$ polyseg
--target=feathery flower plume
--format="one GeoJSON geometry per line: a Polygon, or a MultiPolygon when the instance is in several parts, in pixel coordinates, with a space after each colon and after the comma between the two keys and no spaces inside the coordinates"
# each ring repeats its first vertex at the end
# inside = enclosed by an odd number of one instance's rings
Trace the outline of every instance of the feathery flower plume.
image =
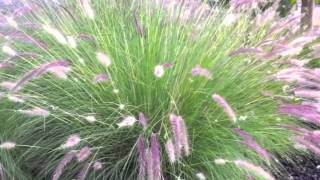
{"type": "Polygon", "coordinates": [[[304,139],[309,141],[315,144],[320,144],[320,130],[316,130],[314,131],[310,131],[306,133],[303,135],[304,139]]]}
{"type": "Polygon", "coordinates": [[[262,177],[267,180],[275,180],[275,178],[268,172],[261,167],[253,164],[247,161],[243,160],[238,160],[234,161],[235,165],[243,169],[253,173],[256,175],[260,177],[262,177]]]}
{"type": "Polygon", "coordinates": [[[184,150],[184,155],[188,156],[189,154],[190,156],[190,149],[188,139],[187,127],[186,127],[184,119],[180,116],[178,116],[174,114],[170,114],[170,118],[169,118],[171,126],[172,126],[172,131],[174,135],[174,142],[175,148],[176,158],[180,158],[182,153],[182,150],[184,150]]]}
{"type": "Polygon", "coordinates": [[[234,123],[237,121],[237,117],[236,114],[232,108],[225,99],[221,96],[217,94],[213,94],[212,97],[215,102],[222,107],[229,117],[234,123]]]}
{"type": "Polygon", "coordinates": [[[298,137],[300,136],[294,138],[295,142],[296,142],[301,145],[305,147],[309,150],[317,155],[320,155],[320,148],[316,145],[309,141],[304,139],[303,137],[298,137]]]}
{"type": "Polygon", "coordinates": [[[55,170],[54,174],[53,175],[52,180],[58,180],[63,173],[64,170],[67,165],[71,162],[74,157],[75,157],[76,153],[75,151],[71,151],[67,153],[66,153],[63,158],[60,162],[55,170]]]}
{"type": "Polygon", "coordinates": [[[165,73],[165,69],[163,65],[156,65],[154,69],[154,75],[158,78],[159,78],[163,77],[165,73]]]}
{"type": "Polygon", "coordinates": [[[28,5],[24,6],[23,6],[16,9],[15,10],[12,15],[14,17],[24,16],[29,13],[32,13],[35,9],[35,7],[28,5]]]}
{"type": "Polygon", "coordinates": [[[109,67],[112,63],[111,59],[110,58],[110,57],[105,54],[101,52],[97,52],[96,55],[97,58],[99,62],[107,67],[109,67]]]}
{"type": "Polygon", "coordinates": [[[0,70],[3,69],[5,69],[13,67],[14,65],[8,62],[2,62],[4,63],[0,63],[0,70]]]}
{"type": "Polygon", "coordinates": [[[6,20],[8,24],[12,27],[16,29],[18,29],[18,24],[14,19],[14,17],[6,17],[6,20]]]}
{"type": "Polygon", "coordinates": [[[92,152],[91,153],[91,148],[90,148],[87,146],[84,147],[78,152],[76,156],[77,156],[78,161],[81,162],[85,161],[91,154],[92,152]]]}
{"type": "Polygon", "coordinates": [[[94,171],[98,171],[102,169],[103,167],[102,163],[99,161],[95,161],[97,162],[94,162],[93,166],[92,166],[94,170],[94,171]]]}
{"type": "Polygon", "coordinates": [[[70,148],[72,148],[76,146],[80,143],[81,139],[79,135],[75,134],[71,134],[73,135],[70,135],[65,143],[61,145],[61,148],[65,149],[70,148]]]}
{"type": "Polygon", "coordinates": [[[19,103],[24,103],[25,101],[25,100],[22,96],[16,95],[8,95],[7,97],[9,101],[19,103]]]}
{"type": "Polygon", "coordinates": [[[244,142],[243,143],[253,150],[257,152],[259,155],[268,160],[271,160],[273,156],[265,149],[256,142],[255,138],[251,136],[248,132],[246,132],[243,130],[239,128],[235,128],[234,131],[235,132],[240,136],[244,138],[244,142]]]}
{"type": "Polygon", "coordinates": [[[198,180],[206,180],[206,176],[201,172],[197,172],[199,173],[196,173],[196,176],[198,180]]]}
{"type": "Polygon", "coordinates": [[[94,10],[92,9],[91,4],[91,0],[81,0],[81,4],[84,11],[87,17],[88,17],[93,20],[95,16],[94,10]]]}
{"type": "Polygon", "coordinates": [[[166,143],[165,148],[166,146],[166,151],[169,158],[169,160],[171,164],[175,163],[176,159],[175,154],[175,147],[173,143],[172,139],[169,139],[166,143]]]}
{"type": "Polygon", "coordinates": [[[152,134],[151,137],[151,152],[152,170],[152,180],[160,180],[162,179],[161,164],[161,148],[159,142],[159,138],[157,134],[152,134]]]}
{"type": "Polygon", "coordinates": [[[67,39],[65,37],[61,32],[54,28],[48,25],[43,25],[42,27],[45,31],[51,35],[60,43],[64,45],[67,45],[68,43],[67,39]]]}
{"type": "Polygon", "coordinates": [[[309,122],[319,125],[320,123],[320,115],[315,107],[308,105],[303,105],[287,104],[289,105],[284,105],[279,108],[279,111],[282,113],[286,114],[299,118],[301,118],[306,121],[309,122]]]}
{"type": "Polygon", "coordinates": [[[91,123],[96,122],[96,120],[95,116],[89,115],[91,116],[86,116],[85,119],[86,120],[91,123]]]}
{"type": "Polygon", "coordinates": [[[230,53],[229,56],[237,56],[241,54],[259,54],[264,52],[260,49],[256,48],[240,48],[230,53]]]}
{"type": "Polygon", "coordinates": [[[71,70],[72,69],[68,66],[55,66],[47,68],[47,72],[49,72],[53,74],[57,77],[65,80],[69,77],[67,75],[71,70]]]}
{"type": "Polygon", "coordinates": [[[91,164],[90,163],[86,163],[80,171],[78,175],[77,176],[77,180],[85,180],[88,174],[90,167],[91,164]]]}
{"type": "Polygon", "coordinates": [[[134,125],[137,120],[136,119],[134,116],[127,116],[127,117],[123,119],[120,123],[117,123],[118,127],[120,128],[125,127],[129,127],[134,125]]]}
{"type": "Polygon", "coordinates": [[[145,140],[143,136],[141,135],[138,140],[138,144],[139,160],[139,178],[137,179],[141,180],[145,180],[147,167],[147,162],[148,164],[147,160],[147,154],[145,144],[145,140]]]}
{"type": "Polygon", "coordinates": [[[94,82],[97,83],[102,83],[110,80],[109,76],[106,74],[97,74],[94,79],[94,82]]]}
{"type": "Polygon", "coordinates": [[[143,127],[145,130],[147,128],[149,119],[146,117],[144,113],[140,112],[139,115],[139,119],[138,119],[140,123],[143,127]]]}
{"type": "Polygon", "coordinates": [[[294,92],[295,96],[296,96],[309,99],[315,100],[317,100],[315,101],[320,100],[320,91],[318,90],[304,89],[304,88],[302,89],[296,89],[294,92]]]}
{"type": "Polygon", "coordinates": [[[224,159],[219,158],[214,160],[215,164],[220,165],[225,165],[228,161],[224,159]]]}
{"type": "Polygon", "coordinates": [[[17,52],[9,46],[8,45],[4,45],[2,48],[2,51],[6,54],[12,56],[16,56],[17,54],[17,52]]]}
{"type": "Polygon", "coordinates": [[[23,43],[27,43],[35,45],[40,48],[47,49],[48,49],[48,44],[40,40],[36,39],[29,35],[21,31],[16,31],[7,35],[10,39],[25,42],[23,43]]]}
{"type": "Polygon", "coordinates": [[[170,114],[170,118],[169,118],[172,130],[173,136],[174,134],[174,139],[175,151],[177,158],[180,158],[182,153],[181,150],[182,150],[181,133],[182,129],[180,121],[180,119],[177,115],[173,114],[170,114]]]}
{"type": "Polygon", "coordinates": [[[74,37],[71,36],[67,36],[67,40],[68,44],[71,48],[76,48],[77,47],[77,43],[74,37]]]}
{"type": "Polygon", "coordinates": [[[54,73],[57,76],[61,78],[65,78],[67,77],[66,73],[70,71],[70,66],[68,62],[67,61],[59,60],[58,61],[54,61],[49,63],[43,64],[39,67],[26,74],[23,78],[19,80],[16,84],[11,90],[12,92],[16,92],[23,88],[25,84],[33,79],[33,78],[38,77],[48,72],[54,73]]]}
{"type": "Polygon", "coordinates": [[[35,107],[29,110],[19,110],[19,112],[20,112],[27,115],[32,117],[36,117],[37,116],[46,118],[47,117],[50,115],[50,112],[46,110],[39,107],[35,107]]]}
{"type": "Polygon", "coordinates": [[[208,69],[200,67],[201,66],[198,66],[192,69],[192,75],[195,76],[203,76],[210,80],[212,80],[213,76],[212,74],[208,69]]]}
{"type": "Polygon", "coordinates": [[[15,84],[17,83],[8,81],[4,81],[0,83],[0,87],[4,88],[8,90],[10,90],[17,85],[15,84]]]}
{"type": "Polygon", "coordinates": [[[9,141],[5,141],[7,142],[2,142],[4,143],[0,144],[0,149],[10,150],[14,148],[15,148],[16,144],[16,143],[9,141]]]}
{"type": "Polygon", "coordinates": [[[181,140],[185,156],[189,156],[190,154],[190,150],[188,136],[187,127],[185,123],[185,121],[180,115],[180,119],[179,117],[180,121],[181,131],[181,140]]]}
{"type": "Polygon", "coordinates": [[[150,148],[148,148],[146,149],[147,165],[147,174],[146,178],[138,179],[141,180],[153,180],[153,167],[152,154],[150,148]]]}

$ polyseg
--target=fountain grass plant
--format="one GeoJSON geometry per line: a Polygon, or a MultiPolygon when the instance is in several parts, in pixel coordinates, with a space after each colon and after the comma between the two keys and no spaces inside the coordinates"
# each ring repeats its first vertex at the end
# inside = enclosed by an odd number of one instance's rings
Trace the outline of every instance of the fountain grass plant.
{"type": "Polygon", "coordinates": [[[277,161],[278,157],[290,159],[293,153],[290,130],[277,126],[280,124],[299,124],[293,119],[279,115],[277,102],[267,93],[282,94],[282,83],[270,80],[269,76],[280,69],[273,60],[265,60],[253,54],[229,55],[236,50],[243,47],[256,47],[261,41],[265,40],[272,25],[268,23],[260,27],[254,23],[250,12],[245,11],[235,14],[230,10],[215,6],[212,10],[201,7],[196,8],[198,12],[186,14],[188,7],[175,5],[171,6],[156,4],[150,1],[119,2],[95,0],[91,1],[68,1],[66,5],[49,6],[45,3],[36,3],[29,7],[32,11],[17,13],[16,22],[9,34],[3,32],[1,57],[8,59],[2,62],[1,79],[2,83],[1,116],[1,142],[15,142],[14,149],[4,145],[0,151],[0,159],[3,177],[19,179],[97,179],[241,179],[254,176],[259,179],[273,179],[260,172],[280,174],[281,165],[277,161]],[[253,136],[243,132],[239,132],[240,128],[253,136]],[[187,133],[183,126],[182,121],[186,125],[187,133]],[[172,142],[171,151],[168,140],[172,142]],[[251,165],[256,165],[255,170],[251,165]]]}

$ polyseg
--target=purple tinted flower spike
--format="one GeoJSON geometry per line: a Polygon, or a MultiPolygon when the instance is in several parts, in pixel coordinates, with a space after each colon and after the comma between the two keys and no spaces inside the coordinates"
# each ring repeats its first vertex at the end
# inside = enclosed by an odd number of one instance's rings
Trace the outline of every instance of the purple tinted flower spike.
{"type": "Polygon", "coordinates": [[[225,99],[221,96],[217,94],[213,94],[212,97],[215,102],[222,107],[231,120],[235,123],[237,121],[237,117],[236,114],[232,108],[225,99]]]}
{"type": "Polygon", "coordinates": [[[158,134],[152,134],[151,139],[151,152],[152,168],[153,176],[152,174],[153,180],[161,180],[162,178],[161,161],[161,148],[159,142],[159,138],[158,134]]]}
{"type": "Polygon", "coordinates": [[[102,83],[110,80],[109,76],[106,74],[102,74],[104,73],[100,74],[97,74],[94,79],[94,82],[97,83],[102,83]]]}
{"type": "Polygon", "coordinates": [[[320,123],[320,113],[317,112],[317,108],[313,106],[309,105],[303,105],[287,104],[289,105],[284,105],[280,107],[279,111],[282,113],[286,114],[299,118],[301,118],[306,121],[309,122],[319,125],[320,123]]]}
{"type": "Polygon", "coordinates": [[[192,69],[192,75],[195,76],[203,76],[207,78],[208,80],[212,80],[213,79],[213,75],[212,74],[208,69],[200,67],[201,66],[196,66],[196,67],[192,69]]]}
{"type": "Polygon", "coordinates": [[[141,180],[145,180],[146,175],[147,163],[147,154],[145,144],[145,140],[143,136],[140,136],[138,140],[138,144],[139,160],[139,178],[137,179],[141,180]]]}
{"type": "Polygon", "coordinates": [[[67,61],[59,60],[60,61],[55,61],[50,63],[44,64],[37,68],[33,70],[26,74],[23,78],[19,80],[16,84],[11,90],[13,92],[17,92],[24,87],[25,84],[30,81],[34,78],[38,77],[48,72],[52,72],[58,76],[66,76],[66,74],[68,71],[70,67],[69,63],[67,61]]]}
{"type": "Polygon", "coordinates": [[[235,165],[238,166],[238,167],[248,171],[257,175],[264,178],[266,180],[275,180],[275,178],[268,172],[261,167],[244,160],[238,160],[234,161],[235,165]]]}
{"type": "Polygon", "coordinates": [[[24,6],[17,9],[13,12],[12,16],[14,17],[25,16],[25,15],[33,12],[36,8],[29,5],[25,6],[24,6]]]}
{"type": "Polygon", "coordinates": [[[75,151],[71,151],[66,154],[65,154],[63,158],[60,162],[55,170],[54,174],[53,175],[52,180],[58,180],[63,173],[63,172],[65,168],[72,160],[76,155],[76,152],[75,151]]]}
{"type": "Polygon", "coordinates": [[[240,136],[244,138],[244,140],[243,144],[247,145],[250,148],[255,151],[262,157],[268,160],[271,160],[273,157],[273,155],[271,154],[265,149],[257,143],[254,137],[253,137],[248,133],[243,130],[239,129],[240,128],[235,128],[234,131],[240,136]]]}
{"type": "Polygon", "coordinates": [[[184,151],[184,155],[188,156],[189,154],[190,156],[190,149],[188,139],[188,134],[186,125],[184,119],[180,116],[174,115],[176,114],[171,114],[170,117],[170,121],[174,137],[175,155],[178,160],[180,158],[182,154],[182,150],[184,151]]]}
{"type": "Polygon", "coordinates": [[[170,121],[174,138],[175,151],[177,158],[180,158],[181,156],[182,143],[181,140],[181,124],[180,124],[178,116],[174,115],[176,114],[171,114],[170,117],[170,121]]]}
{"type": "Polygon", "coordinates": [[[149,119],[146,117],[144,113],[140,112],[139,115],[139,121],[145,130],[147,128],[149,119]]]}

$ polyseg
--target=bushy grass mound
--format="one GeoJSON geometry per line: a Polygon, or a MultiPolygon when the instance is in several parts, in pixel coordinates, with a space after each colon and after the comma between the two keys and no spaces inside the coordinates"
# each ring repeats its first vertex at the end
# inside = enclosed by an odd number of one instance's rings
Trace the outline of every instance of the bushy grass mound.
{"type": "MultiPolygon", "coordinates": [[[[242,179],[253,176],[263,179],[273,179],[271,172],[278,173],[279,166],[277,158],[290,158],[292,144],[289,140],[291,135],[290,131],[279,126],[279,124],[296,124],[295,120],[279,115],[275,95],[281,95],[283,84],[270,78],[273,73],[279,71],[279,62],[286,61],[266,43],[278,40],[290,26],[281,27],[274,23],[256,21],[252,15],[252,11],[215,7],[211,9],[200,3],[179,4],[149,1],[119,2],[94,0],[96,1],[71,1],[66,4],[51,6],[37,2],[24,11],[16,12],[13,22],[7,19],[9,30],[3,31],[1,57],[6,60],[2,61],[1,78],[2,94],[1,105],[1,134],[2,148],[0,152],[1,174],[9,179],[102,179],[204,179],[242,179]]],[[[279,21],[284,22],[289,19],[284,18],[279,21]]]]}

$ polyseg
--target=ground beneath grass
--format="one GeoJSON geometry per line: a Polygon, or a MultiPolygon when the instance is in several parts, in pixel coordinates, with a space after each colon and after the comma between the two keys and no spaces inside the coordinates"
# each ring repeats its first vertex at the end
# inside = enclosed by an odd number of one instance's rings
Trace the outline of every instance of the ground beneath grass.
{"type": "Polygon", "coordinates": [[[286,169],[286,171],[287,177],[279,177],[276,179],[283,180],[320,180],[320,158],[312,155],[308,155],[310,156],[297,156],[297,157],[294,162],[293,162],[282,161],[282,163],[286,169]]]}

